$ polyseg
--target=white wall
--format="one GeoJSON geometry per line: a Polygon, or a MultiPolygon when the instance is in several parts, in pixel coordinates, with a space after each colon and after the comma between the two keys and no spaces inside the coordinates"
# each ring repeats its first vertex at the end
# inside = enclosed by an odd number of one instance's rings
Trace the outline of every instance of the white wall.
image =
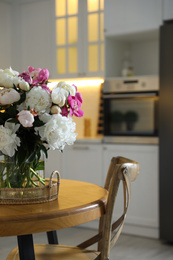
{"type": "Polygon", "coordinates": [[[11,35],[12,31],[11,23],[12,25],[11,14],[11,4],[7,2],[1,0],[0,3],[0,68],[2,68],[2,69],[10,66],[12,59],[12,33],[11,35]]]}
{"type": "Polygon", "coordinates": [[[52,40],[51,25],[50,18],[51,20],[50,5],[51,1],[47,0],[43,0],[45,1],[25,2],[21,4],[21,40],[22,44],[21,49],[22,61],[21,66],[22,70],[26,68],[30,65],[35,67],[39,67],[46,68],[51,72],[51,46],[52,40]]]}
{"type": "Polygon", "coordinates": [[[54,12],[54,0],[0,0],[0,65],[0,69],[4,69],[11,66],[15,70],[21,72],[28,69],[26,68],[29,66],[44,68],[48,68],[49,72],[53,71],[54,66],[54,62],[53,62],[55,54],[53,50],[55,45],[54,36],[54,19],[55,21],[54,12]]]}

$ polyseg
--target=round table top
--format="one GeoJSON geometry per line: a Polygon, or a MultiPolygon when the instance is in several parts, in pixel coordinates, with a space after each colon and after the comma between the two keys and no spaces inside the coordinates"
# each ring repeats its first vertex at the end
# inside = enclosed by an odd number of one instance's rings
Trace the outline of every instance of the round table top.
{"type": "Polygon", "coordinates": [[[0,236],[10,236],[19,235],[30,234],[55,230],[78,225],[98,218],[104,214],[108,194],[107,190],[99,186],[89,183],[71,180],[66,180],[62,179],[60,185],[58,199],[54,201],[45,203],[26,205],[0,205],[0,236]]]}

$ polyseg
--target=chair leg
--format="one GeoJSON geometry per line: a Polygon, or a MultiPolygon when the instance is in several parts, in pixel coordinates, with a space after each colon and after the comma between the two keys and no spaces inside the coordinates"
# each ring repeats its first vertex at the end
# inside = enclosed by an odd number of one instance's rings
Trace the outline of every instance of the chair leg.
{"type": "Polygon", "coordinates": [[[58,239],[57,235],[56,230],[52,231],[47,232],[48,243],[51,244],[58,244],[58,239]]]}
{"type": "Polygon", "coordinates": [[[20,260],[35,260],[35,256],[33,243],[33,239],[32,234],[28,234],[30,235],[23,235],[17,236],[19,252],[20,260]]]}

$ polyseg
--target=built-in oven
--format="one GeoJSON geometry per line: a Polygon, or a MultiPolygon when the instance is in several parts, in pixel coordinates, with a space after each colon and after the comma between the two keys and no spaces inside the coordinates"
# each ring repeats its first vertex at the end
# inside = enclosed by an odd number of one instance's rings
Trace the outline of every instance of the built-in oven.
{"type": "Polygon", "coordinates": [[[126,142],[135,142],[133,141],[144,143],[142,142],[157,143],[158,141],[158,108],[159,96],[158,77],[135,77],[127,79],[119,78],[115,78],[106,79],[104,83],[103,89],[104,119],[104,142],[115,142],[123,140],[126,142]]]}

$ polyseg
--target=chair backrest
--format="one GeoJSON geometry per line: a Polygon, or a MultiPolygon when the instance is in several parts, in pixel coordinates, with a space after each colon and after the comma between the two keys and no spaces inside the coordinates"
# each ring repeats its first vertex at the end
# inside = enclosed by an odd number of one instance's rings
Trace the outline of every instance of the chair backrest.
{"type": "Polygon", "coordinates": [[[106,179],[104,188],[108,190],[109,192],[105,215],[100,219],[99,230],[99,234],[101,234],[101,239],[98,243],[98,249],[101,253],[101,260],[106,260],[109,258],[109,254],[110,250],[117,240],[122,230],[129,203],[130,197],[130,182],[135,180],[139,172],[139,164],[136,162],[126,158],[122,157],[113,157],[110,164],[106,179]],[[121,181],[123,182],[124,198],[124,211],[122,215],[116,222],[112,223],[114,206],[119,186],[121,181]]]}

